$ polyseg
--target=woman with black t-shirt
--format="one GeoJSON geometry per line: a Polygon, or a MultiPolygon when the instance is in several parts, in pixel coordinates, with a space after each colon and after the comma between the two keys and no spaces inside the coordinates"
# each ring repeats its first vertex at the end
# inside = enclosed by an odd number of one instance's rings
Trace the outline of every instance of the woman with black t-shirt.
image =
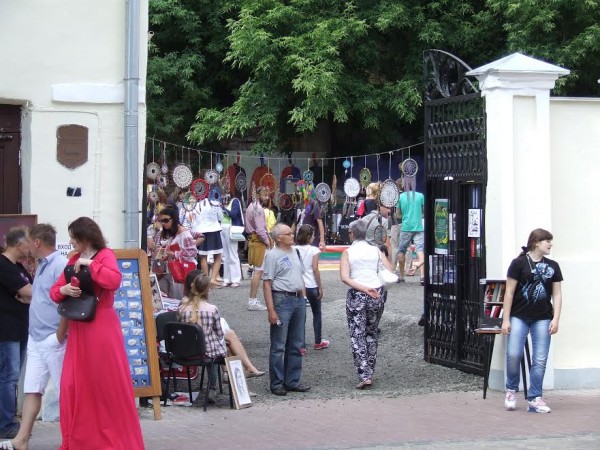
{"type": "Polygon", "coordinates": [[[558,332],[562,302],[561,285],[563,278],[559,265],[554,261],[547,258],[551,251],[553,237],[550,232],[542,229],[535,229],[530,234],[527,245],[519,256],[513,260],[508,269],[503,312],[502,333],[507,335],[506,384],[505,408],[510,411],[516,410],[516,395],[520,380],[520,362],[522,358],[527,335],[531,333],[532,349],[532,365],[530,371],[530,386],[528,392],[528,412],[547,413],[551,411],[542,398],[542,388],[548,354],[552,335],[558,332]]]}

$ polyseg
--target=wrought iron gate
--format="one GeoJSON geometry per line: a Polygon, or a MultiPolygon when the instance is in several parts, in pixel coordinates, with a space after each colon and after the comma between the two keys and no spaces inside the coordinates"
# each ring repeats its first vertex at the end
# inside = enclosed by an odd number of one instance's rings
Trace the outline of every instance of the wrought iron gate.
{"type": "Polygon", "coordinates": [[[425,227],[425,253],[427,258],[425,292],[425,314],[426,318],[424,348],[425,361],[483,375],[483,339],[475,333],[479,320],[482,290],[478,281],[485,276],[484,206],[487,171],[484,100],[473,83],[463,74],[471,68],[455,56],[439,50],[429,50],[424,53],[425,94],[425,176],[426,180],[425,227]]]}

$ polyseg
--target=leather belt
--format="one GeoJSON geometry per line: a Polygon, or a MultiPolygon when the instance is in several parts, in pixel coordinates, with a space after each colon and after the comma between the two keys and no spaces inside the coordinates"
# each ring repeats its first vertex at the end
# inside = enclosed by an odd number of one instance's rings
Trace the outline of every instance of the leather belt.
{"type": "Polygon", "coordinates": [[[272,294],[282,294],[286,296],[295,297],[300,297],[302,296],[302,292],[301,290],[293,292],[287,291],[280,291],[272,290],[272,294]]]}

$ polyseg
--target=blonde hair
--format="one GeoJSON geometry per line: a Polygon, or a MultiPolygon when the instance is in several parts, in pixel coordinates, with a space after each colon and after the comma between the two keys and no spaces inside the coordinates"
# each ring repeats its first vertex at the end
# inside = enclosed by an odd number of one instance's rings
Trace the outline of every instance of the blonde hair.
{"type": "Polygon", "coordinates": [[[381,184],[378,182],[373,182],[368,185],[366,189],[366,195],[369,197],[377,199],[379,196],[381,188],[381,184]]]}
{"type": "Polygon", "coordinates": [[[202,302],[209,302],[208,295],[209,291],[210,279],[206,274],[202,273],[192,281],[190,296],[183,299],[179,314],[180,320],[189,323],[198,323],[198,311],[202,302]]]}

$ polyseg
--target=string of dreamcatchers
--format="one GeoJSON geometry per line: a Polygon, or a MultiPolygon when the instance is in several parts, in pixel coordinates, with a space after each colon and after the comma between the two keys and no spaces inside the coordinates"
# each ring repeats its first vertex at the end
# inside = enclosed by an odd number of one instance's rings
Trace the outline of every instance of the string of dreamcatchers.
{"type": "Polygon", "coordinates": [[[337,187],[337,179],[334,173],[331,185],[324,182],[324,166],[326,161],[341,161],[345,177],[343,188],[346,198],[344,204],[344,214],[355,207],[358,195],[370,184],[373,178],[371,172],[367,167],[367,158],[377,158],[377,181],[381,180],[379,163],[382,155],[389,155],[388,164],[388,176],[381,184],[378,201],[382,205],[392,209],[396,206],[400,192],[397,185],[403,185],[405,191],[415,191],[418,162],[411,157],[411,149],[424,143],[419,143],[406,147],[385,152],[353,156],[320,158],[321,180],[315,187],[313,169],[318,166],[316,157],[308,158],[307,165],[296,185],[295,194],[281,193],[276,179],[271,168],[271,161],[277,164],[281,174],[281,162],[287,160],[292,167],[291,154],[286,157],[268,157],[265,172],[257,182],[252,183],[248,194],[248,178],[242,164],[242,159],[260,159],[260,166],[264,166],[264,156],[241,156],[239,151],[236,156],[182,146],[158,140],[149,137],[149,162],[146,167],[146,176],[150,184],[149,199],[157,202],[159,198],[158,190],[169,185],[169,174],[177,187],[183,190],[189,189],[182,201],[184,208],[192,210],[196,202],[207,198],[215,205],[227,200],[232,195],[238,195],[245,206],[249,194],[252,200],[256,200],[256,190],[260,187],[268,188],[274,204],[282,210],[289,210],[300,202],[307,205],[310,200],[315,199],[324,204],[330,202],[335,206],[337,187]],[[399,180],[393,180],[391,167],[393,155],[401,153],[401,161],[399,165],[401,176],[399,180]],[[167,146],[174,150],[176,156],[181,156],[180,161],[170,168],[167,162],[167,146]],[[365,165],[359,172],[358,179],[353,176],[354,159],[364,158],[365,165]],[[194,152],[198,159],[198,168],[199,174],[195,177],[192,171],[191,159],[194,152]],[[208,160],[203,165],[203,155],[208,160]]]}

